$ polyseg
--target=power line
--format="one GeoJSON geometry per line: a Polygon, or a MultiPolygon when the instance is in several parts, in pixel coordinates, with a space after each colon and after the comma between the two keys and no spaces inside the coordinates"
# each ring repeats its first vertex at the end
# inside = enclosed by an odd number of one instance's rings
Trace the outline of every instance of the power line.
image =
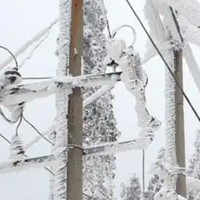
{"type": "Polygon", "coordinates": [[[48,37],[50,33],[50,30],[48,30],[48,32],[46,34],[38,43],[32,50],[28,56],[28,57],[25,58],[19,66],[20,69],[27,61],[31,59],[34,53],[42,44],[48,37]]]}
{"type": "Polygon", "coordinates": [[[192,104],[186,93],[185,93],[183,89],[177,80],[173,72],[168,64],[162,54],[158,48],[150,35],[145,27],[143,23],[135,11],[133,7],[129,1],[130,0],[125,0],[129,6],[135,16],[139,22],[149,39],[159,55],[167,68],[169,71],[175,82],[182,93],[184,97],[188,103],[193,112],[200,123],[200,117],[197,112],[193,105],[192,104]]]}
{"type": "MultiPolygon", "coordinates": [[[[108,29],[109,38],[112,38],[112,35],[110,27],[109,22],[107,15],[107,13],[105,13],[106,23],[107,31],[108,29]]],[[[103,0],[104,10],[106,11],[105,3],[103,0]]]]}
{"type": "Polygon", "coordinates": [[[21,79],[26,80],[41,80],[48,79],[52,79],[54,77],[24,77],[21,79]]]}
{"type": "Polygon", "coordinates": [[[18,65],[19,67],[18,62],[14,54],[7,48],[3,46],[0,46],[0,48],[6,50],[11,56],[15,62],[16,67],[15,65],[15,67],[18,69],[18,65]]]}
{"type": "Polygon", "coordinates": [[[43,135],[37,128],[24,117],[24,115],[22,115],[23,120],[33,128],[41,137],[49,143],[54,146],[54,143],[52,142],[43,135]]]}

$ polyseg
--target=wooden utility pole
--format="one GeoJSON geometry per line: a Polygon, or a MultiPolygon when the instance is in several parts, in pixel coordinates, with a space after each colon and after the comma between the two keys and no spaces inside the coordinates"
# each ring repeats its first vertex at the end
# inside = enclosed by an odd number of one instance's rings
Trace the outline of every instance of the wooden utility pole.
{"type": "MultiPolygon", "coordinates": [[[[68,144],[75,147],[69,148],[68,154],[67,177],[67,200],[82,200],[82,149],[77,147],[82,147],[82,126],[83,104],[81,90],[80,88],[75,88],[69,98],[68,119],[68,144]]],[[[76,76],[81,75],[82,70],[81,69],[81,61],[83,53],[83,0],[72,0],[71,6],[72,4],[71,13],[71,33],[70,49],[69,74],[76,76]]]]}
{"type": "MultiPolygon", "coordinates": [[[[176,148],[176,154],[177,162],[178,166],[184,168],[186,167],[185,162],[185,145],[184,116],[184,107],[183,94],[182,92],[176,84],[175,89],[175,126],[176,134],[175,138],[176,148]]],[[[175,74],[176,79],[181,87],[182,89],[183,87],[183,77],[182,50],[180,49],[177,51],[174,50],[174,60],[175,74]]],[[[180,174],[178,175],[177,186],[177,194],[178,194],[186,198],[187,193],[186,190],[186,179],[185,175],[180,174]]],[[[176,18],[175,13],[172,8],[171,6],[170,8],[178,34],[179,34],[181,42],[183,42],[183,39],[181,34],[180,27],[176,18]]]]}
{"type": "MultiPolygon", "coordinates": [[[[183,95],[181,91],[176,84],[175,93],[175,110],[176,114],[175,118],[176,138],[175,136],[176,146],[176,152],[177,162],[178,166],[185,168],[185,141],[184,122],[184,116],[183,99],[183,95]]],[[[175,75],[177,80],[182,88],[183,88],[183,78],[182,59],[182,50],[178,50],[180,51],[174,51],[174,55],[175,75]]],[[[186,197],[186,179],[185,175],[180,175],[178,176],[177,185],[177,193],[182,196],[185,197],[186,197]]]]}

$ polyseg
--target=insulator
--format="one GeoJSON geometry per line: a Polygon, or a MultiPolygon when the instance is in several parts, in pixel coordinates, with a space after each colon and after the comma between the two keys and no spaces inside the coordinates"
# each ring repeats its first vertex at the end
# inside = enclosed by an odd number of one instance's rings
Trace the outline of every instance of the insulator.
{"type": "Polygon", "coordinates": [[[110,39],[112,40],[108,41],[107,49],[107,53],[109,57],[117,63],[118,63],[119,60],[123,51],[125,50],[126,46],[125,42],[122,40],[110,39]]]}
{"type": "Polygon", "coordinates": [[[16,84],[20,84],[22,82],[22,78],[20,73],[19,73],[17,68],[7,68],[0,76],[0,80],[1,84],[5,87],[9,85],[16,84]]]}
{"type": "Polygon", "coordinates": [[[127,75],[127,79],[128,78],[132,80],[139,80],[142,84],[143,87],[146,87],[148,80],[147,76],[143,69],[142,68],[141,63],[141,59],[138,53],[136,52],[131,48],[127,49],[123,52],[120,60],[119,65],[123,72],[123,73],[127,75]]]}
{"type": "Polygon", "coordinates": [[[53,141],[55,140],[56,136],[56,132],[54,131],[52,131],[49,135],[49,139],[53,141]]]}
{"type": "Polygon", "coordinates": [[[15,163],[21,161],[23,161],[25,157],[25,153],[24,146],[22,141],[18,135],[14,135],[11,140],[10,149],[10,159],[15,163]]]}

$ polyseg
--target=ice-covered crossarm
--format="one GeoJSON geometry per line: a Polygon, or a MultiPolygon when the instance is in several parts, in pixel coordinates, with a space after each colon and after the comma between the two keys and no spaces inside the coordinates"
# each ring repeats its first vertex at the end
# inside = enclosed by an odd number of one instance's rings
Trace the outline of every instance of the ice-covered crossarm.
{"type": "Polygon", "coordinates": [[[49,80],[37,83],[29,84],[22,84],[18,85],[10,86],[1,90],[0,93],[0,103],[3,103],[8,109],[10,105],[14,105],[18,104],[22,102],[26,102],[31,101],[38,98],[42,98],[55,93],[57,87],[59,87],[63,85],[63,84],[70,88],[77,87],[87,88],[105,85],[108,85],[116,83],[116,82],[121,80],[120,76],[121,72],[112,72],[114,73],[97,74],[99,75],[94,74],[81,76],[73,77],[55,77],[49,80]]]}
{"type": "Polygon", "coordinates": [[[10,162],[8,162],[0,163],[0,173],[9,173],[15,171],[15,172],[18,171],[27,170],[31,168],[39,168],[47,166],[53,166],[55,163],[55,159],[53,155],[46,155],[48,156],[44,156],[33,158],[24,159],[22,162],[19,162],[15,164],[14,165],[12,161],[10,162]]]}
{"type": "Polygon", "coordinates": [[[147,136],[149,137],[140,138],[132,140],[121,142],[117,142],[105,144],[99,145],[98,146],[86,147],[84,149],[84,154],[87,154],[84,156],[91,155],[106,155],[116,153],[125,152],[123,151],[137,150],[141,150],[145,149],[150,145],[153,140],[153,136],[151,135],[147,136]]]}
{"type": "MultiPolygon", "coordinates": [[[[146,149],[150,145],[153,140],[154,136],[153,135],[149,135],[149,136],[132,140],[120,142],[116,142],[95,146],[87,147],[83,147],[83,156],[89,156],[94,155],[94,156],[114,154],[126,151],[135,150],[141,150],[146,149]]],[[[33,158],[25,159],[22,161],[13,164],[13,161],[8,162],[0,163],[0,173],[8,173],[12,171],[26,170],[30,168],[37,168],[49,166],[54,166],[55,168],[56,160],[54,155],[46,155],[48,156],[44,156],[33,158]]],[[[72,145],[68,148],[76,148],[78,147],[72,145]]],[[[62,149],[57,149],[58,151],[62,151],[62,149]]]]}

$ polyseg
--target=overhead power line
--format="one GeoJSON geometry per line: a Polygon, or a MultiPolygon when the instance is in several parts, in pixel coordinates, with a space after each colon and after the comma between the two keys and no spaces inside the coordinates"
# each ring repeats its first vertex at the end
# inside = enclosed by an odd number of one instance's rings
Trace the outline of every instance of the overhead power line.
{"type": "Polygon", "coordinates": [[[200,117],[196,110],[192,104],[189,98],[177,80],[174,74],[169,65],[166,61],[164,57],[160,51],[150,35],[144,25],[140,18],[137,14],[130,2],[129,0],[125,0],[129,6],[131,10],[135,16],[145,32],[152,44],[156,50],[158,54],[162,60],[169,71],[175,82],[178,87],[182,93],[187,102],[195,115],[198,121],[200,122],[200,117]]]}

